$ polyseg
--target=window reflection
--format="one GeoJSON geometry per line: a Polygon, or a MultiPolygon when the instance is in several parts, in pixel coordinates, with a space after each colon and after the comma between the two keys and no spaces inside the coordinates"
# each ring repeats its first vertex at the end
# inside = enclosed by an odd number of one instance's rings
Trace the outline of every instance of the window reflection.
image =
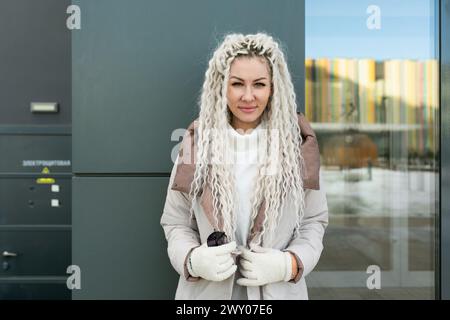
{"type": "Polygon", "coordinates": [[[437,18],[435,1],[397,1],[395,5],[386,1],[379,1],[382,30],[377,34],[361,32],[355,26],[365,29],[367,25],[359,22],[367,17],[364,5],[369,6],[369,2],[347,0],[339,2],[339,7],[334,12],[330,1],[323,1],[321,5],[308,0],[306,5],[307,21],[305,75],[305,112],[317,134],[321,150],[321,163],[330,216],[330,222],[324,241],[325,248],[316,270],[308,279],[311,298],[345,298],[434,299],[435,224],[438,175],[438,64],[434,42],[438,35],[434,26],[437,18]],[[402,46],[408,46],[415,36],[402,37],[402,31],[417,27],[409,17],[420,14],[420,22],[429,27],[427,32],[417,35],[417,43],[428,44],[428,53],[416,58],[417,52],[405,55],[402,46]],[[371,37],[380,46],[389,46],[395,37],[396,45],[378,51],[358,49],[355,44],[363,34],[366,41],[371,37]],[[368,267],[375,265],[381,269],[381,289],[367,289],[368,267]],[[330,57],[326,44],[337,31],[332,22],[342,18],[342,26],[338,27],[341,42],[339,50],[330,47],[330,52],[339,52],[340,56],[330,57]],[[360,7],[360,20],[356,15],[360,7]],[[327,20],[329,29],[323,26],[327,20]],[[312,28],[320,24],[319,30],[312,28]],[[351,57],[355,52],[359,57],[351,57]]]}

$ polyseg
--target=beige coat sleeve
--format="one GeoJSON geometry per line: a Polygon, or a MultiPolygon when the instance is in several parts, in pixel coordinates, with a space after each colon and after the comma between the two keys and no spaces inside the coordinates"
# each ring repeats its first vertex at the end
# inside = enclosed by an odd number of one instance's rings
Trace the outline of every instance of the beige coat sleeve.
{"type": "Polygon", "coordinates": [[[187,258],[191,251],[195,248],[201,245],[198,229],[195,217],[190,222],[190,201],[188,197],[185,193],[171,189],[175,175],[178,161],[178,157],[172,170],[167,190],[167,194],[162,216],[160,222],[163,228],[168,245],[167,249],[170,262],[176,271],[188,281],[197,281],[199,278],[192,277],[189,273],[186,266],[187,258]]]}
{"type": "Polygon", "coordinates": [[[300,228],[300,234],[292,239],[287,247],[284,251],[289,251],[295,255],[299,268],[299,272],[294,280],[290,281],[296,283],[303,277],[307,276],[314,268],[318,262],[323,248],[323,238],[325,230],[328,224],[328,209],[325,189],[321,180],[321,187],[319,190],[307,189],[305,191],[305,207],[304,218],[300,228]]]}

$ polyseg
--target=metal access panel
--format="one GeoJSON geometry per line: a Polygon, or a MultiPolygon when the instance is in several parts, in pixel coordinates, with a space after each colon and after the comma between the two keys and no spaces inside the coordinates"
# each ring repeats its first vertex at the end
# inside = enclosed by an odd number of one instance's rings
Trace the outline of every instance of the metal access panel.
{"type": "Polygon", "coordinates": [[[81,289],[73,290],[73,299],[173,299],[178,279],[177,275],[171,266],[167,254],[167,245],[160,223],[168,182],[168,178],[132,177],[127,178],[111,177],[74,177],[73,182],[73,196],[76,200],[73,207],[75,214],[72,221],[73,235],[73,264],[80,267],[81,275],[81,289]]]}
{"type": "Polygon", "coordinates": [[[18,134],[9,132],[0,135],[0,161],[0,225],[70,225],[71,221],[71,135],[61,132],[57,135],[37,133],[18,134]]]}
{"type": "Polygon", "coordinates": [[[271,0],[227,1],[193,0],[189,1],[169,0],[148,1],[144,0],[127,1],[123,0],[75,0],[72,4],[79,5],[81,14],[81,29],[73,32],[72,52],[73,66],[73,173],[116,173],[169,172],[172,166],[171,155],[172,149],[183,135],[176,131],[172,142],[172,133],[176,128],[184,129],[197,117],[199,97],[208,61],[219,39],[227,32],[255,33],[261,30],[271,33],[287,45],[287,57],[299,103],[304,99],[304,2],[296,0],[275,1],[271,0]]]}
{"type": "Polygon", "coordinates": [[[66,12],[71,0],[15,0],[13,1],[0,1],[0,37],[2,41],[0,52],[0,67],[1,109],[0,125],[21,125],[25,126],[36,125],[71,124],[71,88],[70,79],[71,66],[70,62],[71,50],[71,36],[65,22],[68,16],[66,12]],[[58,113],[31,113],[31,106],[33,102],[57,103],[58,107],[58,113]]]}
{"type": "Polygon", "coordinates": [[[71,32],[66,26],[67,10],[71,0],[15,0],[0,2],[0,37],[2,41],[0,47],[0,140],[0,300],[9,299],[67,299],[72,296],[66,285],[67,268],[71,263],[71,67],[71,32]]]}
{"type": "MultiPolygon", "coordinates": [[[[48,169],[49,174],[60,173],[71,173],[71,137],[69,133],[53,134],[44,134],[36,132],[25,134],[13,134],[9,132],[0,135],[0,173],[42,173],[45,167],[48,169]]],[[[2,130],[6,130],[4,126],[2,130]]]]}
{"type": "Polygon", "coordinates": [[[33,276],[67,276],[66,270],[71,263],[71,251],[70,242],[71,236],[70,229],[63,229],[41,228],[38,230],[16,227],[9,230],[4,230],[0,232],[0,247],[2,254],[2,264],[0,270],[0,277],[33,276]],[[15,256],[6,256],[5,252],[10,253],[15,256]]]}
{"type": "Polygon", "coordinates": [[[38,175],[28,178],[0,178],[0,201],[1,205],[0,212],[0,225],[71,225],[71,207],[72,203],[71,194],[71,177],[58,177],[54,175],[45,176],[43,175],[38,175]],[[44,181],[52,180],[52,184],[42,183],[38,183],[41,179],[44,181]]]}

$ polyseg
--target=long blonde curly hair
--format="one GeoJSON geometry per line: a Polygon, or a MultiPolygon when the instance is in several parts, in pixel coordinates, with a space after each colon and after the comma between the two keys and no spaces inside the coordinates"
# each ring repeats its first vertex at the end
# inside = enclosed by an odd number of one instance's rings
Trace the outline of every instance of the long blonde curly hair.
{"type": "Polygon", "coordinates": [[[230,123],[231,117],[227,104],[227,87],[231,63],[237,57],[265,57],[269,65],[271,74],[273,93],[262,116],[262,121],[266,122],[268,131],[276,128],[279,141],[272,141],[272,134],[267,137],[267,151],[271,150],[265,162],[259,166],[254,191],[251,200],[251,224],[249,232],[253,227],[261,202],[265,199],[265,217],[262,230],[256,237],[256,244],[262,244],[263,234],[270,239],[280,218],[283,204],[292,195],[296,219],[293,223],[297,233],[304,213],[304,197],[303,182],[304,162],[300,148],[302,141],[297,115],[297,108],[295,91],[284,55],[278,41],[266,33],[246,34],[227,34],[212,54],[205,77],[199,102],[200,110],[198,119],[196,168],[190,191],[191,202],[191,218],[192,220],[194,203],[207,184],[212,192],[213,215],[217,225],[220,214],[223,222],[223,230],[229,239],[235,240],[236,221],[234,204],[236,203],[235,186],[232,164],[226,162],[225,135],[219,133],[227,131],[227,122],[230,123]],[[265,174],[273,164],[278,167],[274,174],[265,174]],[[272,150],[275,144],[277,153],[275,158],[272,150]],[[215,163],[211,163],[211,155],[214,155],[215,163]],[[273,163],[271,159],[277,159],[277,163],[273,163]]]}

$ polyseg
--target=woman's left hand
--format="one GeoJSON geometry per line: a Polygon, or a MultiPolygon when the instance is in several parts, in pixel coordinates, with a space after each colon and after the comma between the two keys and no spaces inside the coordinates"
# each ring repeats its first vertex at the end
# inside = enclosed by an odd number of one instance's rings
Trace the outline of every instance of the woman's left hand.
{"type": "Polygon", "coordinates": [[[239,263],[240,268],[240,272],[244,277],[237,280],[237,284],[244,286],[259,286],[274,282],[289,281],[292,275],[292,257],[290,253],[281,251],[276,249],[266,248],[259,246],[255,246],[250,250],[242,246],[238,248],[242,252],[239,263]]]}

